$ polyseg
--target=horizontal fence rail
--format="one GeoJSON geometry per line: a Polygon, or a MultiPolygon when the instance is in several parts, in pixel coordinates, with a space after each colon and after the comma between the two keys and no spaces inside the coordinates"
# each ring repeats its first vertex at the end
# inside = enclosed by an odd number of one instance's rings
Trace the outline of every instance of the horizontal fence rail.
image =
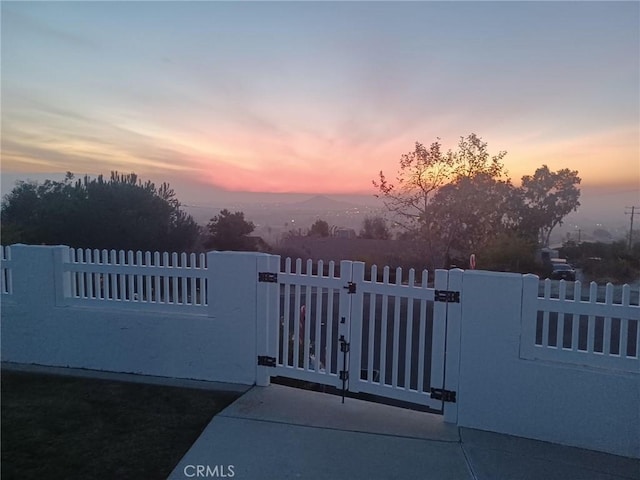
{"type": "Polygon", "coordinates": [[[13,293],[12,275],[11,248],[10,246],[0,246],[0,293],[4,295],[12,295],[13,293]]]}
{"type": "Polygon", "coordinates": [[[538,294],[537,278],[527,275],[525,279],[523,305],[523,344],[521,350],[526,358],[542,359],[633,372],[640,372],[639,352],[640,338],[640,308],[638,304],[638,289],[633,290],[629,285],[615,286],[610,283],[602,287],[593,282],[585,286],[578,282],[573,282],[573,288],[568,290],[566,281],[554,282],[547,279],[542,284],[542,292],[538,294]]]}
{"type": "Polygon", "coordinates": [[[63,264],[63,272],[69,275],[68,303],[75,305],[103,305],[133,308],[166,310],[171,309],[189,310],[203,314],[207,305],[207,275],[206,254],[199,254],[120,251],[111,250],[69,249],[69,262],[63,264]]]}

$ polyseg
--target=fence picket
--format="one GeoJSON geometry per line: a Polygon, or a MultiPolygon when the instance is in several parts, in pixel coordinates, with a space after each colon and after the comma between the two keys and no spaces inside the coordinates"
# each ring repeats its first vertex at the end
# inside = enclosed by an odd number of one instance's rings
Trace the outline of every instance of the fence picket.
{"type": "MultiPolygon", "coordinates": [[[[93,272],[86,272],[84,275],[86,284],[87,292],[87,298],[94,298],[93,291],[93,272]]],[[[91,251],[87,248],[85,251],[85,263],[94,263],[92,258],[91,251]]]]}
{"type": "MultiPolygon", "coordinates": [[[[392,379],[392,387],[398,387],[399,367],[399,349],[400,323],[401,297],[397,295],[394,298],[394,316],[393,339],[392,364],[393,362],[392,379]]],[[[396,286],[402,286],[402,267],[396,267],[396,286]]]]}
{"type": "MultiPolygon", "coordinates": [[[[334,301],[335,289],[331,287],[328,288],[327,307],[327,318],[325,346],[325,371],[328,373],[333,373],[333,348],[334,344],[333,339],[334,305],[334,301]]],[[[330,260],[329,265],[328,278],[335,279],[335,262],[330,260]]]]}
{"type": "MultiPolygon", "coordinates": [[[[86,276],[86,272],[77,272],[78,276],[77,277],[77,281],[79,282],[78,287],[78,296],[83,299],[87,298],[88,294],[85,294],[86,276]]],[[[77,249],[77,264],[85,264],[84,257],[84,251],[81,249],[77,249]]]]}
{"type": "MultiPolygon", "coordinates": [[[[619,355],[622,357],[626,356],[628,351],[628,341],[629,319],[623,316],[620,320],[619,350],[619,355]]],[[[622,300],[621,304],[624,306],[630,306],[630,287],[628,284],[624,284],[622,292],[622,300]]],[[[636,343],[636,351],[638,347],[636,343]]]]}
{"type": "MultiPolygon", "coordinates": [[[[100,274],[99,277],[100,289],[101,295],[101,299],[107,300],[110,298],[109,279],[109,274],[100,274]]],[[[101,251],[100,262],[101,265],[108,265],[109,263],[108,256],[108,252],[105,248],[101,251]]]]}
{"type": "MultiPolygon", "coordinates": [[[[310,345],[311,329],[311,316],[312,318],[311,300],[314,286],[304,285],[304,301],[303,305],[304,313],[300,311],[302,325],[304,332],[303,338],[304,344],[304,356],[303,360],[304,370],[309,370],[310,345]],[[308,312],[306,311],[308,306],[308,312]]],[[[309,277],[313,276],[313,262],[309,259],[306,263],[306,269],[305,274],[309,277]]]]}
{"type": "MultiPolygon", "coordinates": [[[[293,364],[294,368],[302,368],[299,364],[300,348],[300,319],[301,297],[301,285],[295,285],[294,288],[294,339],[293,343],[294,353],[293,364]]],[[[296,263],[296,273],[301,274],[302,260],[297,258],[296,263]]]]}
{"type": "MultiPolygon", "coordinates": [[[[571,314],[572,324],[571,346],[571,350],[575,352],[578,351],[579,335],[579,322],[580,316],[574,312],[571,314]]],[[[574,285],[574,302],[581,302],[581,282],[576,281],[574,285]]]]}
{"type": "MultiPolygon", "coordinates": [[[[412,356],[413,320],[413,315],[414,299],[408,297],[407,314],[406,320],[407,322],[405,336],[405,361],[404,384],[405,390],[410,390],[411,378],[412,356]]],[[[408,275],[408,286],[411,288],[415,287],[415,270],[411,268],[408,275]]]]}
{"type": "MultiPolygon", "coordinates": [[[[197,305],[199,304],[196,293],[196,285],[197,281],[196,277],[190,277],[190,292],[191,298],[189,304],[193,305],[197,305]]],[[[193,252],[190,256],[190,267],[193,269],[197,269],[198,267],[196,260],[196,256],[193,252]]]]}
{"type": "MultiPolygon", "coordinates": [[[[418,368],[417,389],[420,393],[425,391],[424,379],[425,371],[425,365],[426,331],[427,300],[423,298],[420,302],[419,335],[418,340],[418,368]]],[[[422,279],[422,284],[425,288],[428,284],[428,274],[427,270],[423,270],[422,279]]]]}
{"type": "MultiPolygon", "coordinates": [[[[595,329],[595,315],[589,315],[588,318],[587,341],[587,353],[594,353],[595,329]]],[[[591,282],[590,286],[589,299],[589,303],[597,303],[597,285],[595,282],[591,282]]]]}
{"type": "MultiPolygon", "coordinates": [[[[187,303],[186,299],[187,295],[187,276],[180,276],[181,283],[181,287],[179,301],[178,303],[183,305],[187,303]]],[[[186,253],[181,253],[181,261],[180,268],[187,268],[187,257],[186,253]]]]}
{"type": "MultiPolygon", "coordinates": [[[[380,369],[379,373],[380,377],[380,385],[386,385],[386,371],[387,337],[388,303],[388,296],[383,294],[382,303],[382,313],[381,331],[380,352],[380,369]]],[[[383,284],[388,286],[389,282],[390,270],[388,266],[385,266],[383,270],[383,284]]]]}
{"type": "MultiPolygon", "coordinates": [[[[320,370],[321,350],[320,351],[321,335],[322,304],[323,293],[324,289],[321,287],[316,287],[316,300],[315,331],[314,352],[315,360],[314,365],[316,373],[320,370]]],[[[317,265],[318,269],[317,274],[320,278],[323,273],[324,265],[322,261],[319,261],[317,265]]]]}
{"type": "MultiPolygon", "coordinates": [[[[541,342],[542,346],[547,347],[549,346],[549,312],[545,310],[543,314],[543,319],[542,338],[541,342]]],[[[546,279],[544,285],[544,299],[551,299],[551,281],[548,279],[546,279]]]]}
{"type": "MultiPolygon", "coordinates": [[[[162,277],[163,283],[163,291],[162,300],[164,304],[171,304],[170,289],[170,277],[166,274],[162,277]]],[[[164,252],[162,256],[162,267],[170,267],[169,256],[168,252],[164,252]]]]}
{"type": "MultiPolygon", "coordinates": [[[[77,298],[78,296],[78,273],[74,272],[71,276],[71,287],[70,292],[72,297],[77,298]]],[[[76,249],[70,247],[69,252],[69,263],[77,263],[76,256],[76,249]]],[[[4,293],[4,288],[2,290],[4,293]]],[[[4,274],[3,279],[4,281],[4,274]]]]}
{"type": "MultiPolygon", "coordinates": [[[[177,304],[178,292],[178,280],[172,270],[170,277],[170,288],[169,293],[170,303],[177,304]]],[[[171,269],[175,269],[178,261],[177,253],[172,253],[170,260],[170,265],[171,269]]]]}
{"type": "MultiPolygon", "coordinates": [[[[155,274],[153,279],[154,281],[154,291],[155,289],[154,298],[154,303],[158,304],[162,303],[161,288],[161,279],[159,274],[155,274]]],[[[159,267],[161,266],[160,253],[156,251],[153,258],[154,266],[159,267]]]]}
{"type": "MultiPolygon", "coordinates": [[[[563,347],[564,339],[564,328],[565,316],[564,312],[558,312],[557,316],[556,331],[556,348],[560,351],[563,347]]],[[[559,299],[562,301],[567,301],[566,288],[566,282],[561,279],[559,287],[559,299]]]]}
{"type": "MultiPolygon", "coordinates": [[[[368,347],[367,370],[367,381],[371,383],[375,381],[373,373],[374,360],[376,316],[376,293],[372,292],[369,295],[370,299],[369,306],[368,333],[368,347]]],[[[373,283],[377,283],[377,265],[372,265],[371,270],[370,281],[373,283]]]]}
{"type": "MultiPolygon", "coordinates": [[[[109,289],[111,293],[111,297],[110,298],[116,301],[120,300],[118,294],[118,290],[117,273],[108,273],[107,276],[109,285],[109,289]]],[[[116,258],[116,251],[112,249],[109,253],[109,264],[113,265],[117,265],[116,258]]]]}
{"type": "MultiPolygon", "coordinates": [[[[611,341],[611,331],[612,325],[611,316],[608,315],[604,317],[603,347],[603,355],[609,355],[611,351],[610,349],[611,341]]],[[[613,286],[611,283],[607,283],[605,293],[605,305],[612,305],[613,301],[613,286]]]]}
{"type": "MultiPolygon", "coordinates": [[[[286,283],[283,285],[284,291],[284,309],[283,307],[284,315],[282,329],[283,358],[282,363],[285,365],[289,365],[289,346],[291,338],[290,329],[290,308],[291,288],[290,284],[286,283]]],[[[291,259],[287,258],[285,262],[285,272],[290,275],[291,272],[291,259]]]]}

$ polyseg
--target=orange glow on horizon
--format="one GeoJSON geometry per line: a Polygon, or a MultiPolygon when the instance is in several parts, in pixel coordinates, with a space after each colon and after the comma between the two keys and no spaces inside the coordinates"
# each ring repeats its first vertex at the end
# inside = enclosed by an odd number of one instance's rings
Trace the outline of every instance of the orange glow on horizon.
{"type": "MultiPolygon", "coordinates": [[[[318,137],[308,133],[291,132],[288,137],[274,138],[264,133],[253,135],[250,131],[223,130],[210,139],[200,135],[171,135],[166,130],[153,147],[143,145],[111,145],[84,139],[62,139],[44,142],[31,152],[27,140],[13,148],[3,147],[2,171],[37,173],[71,171],[78,175],[102,173],[107,175],[111,170],[132,171],[143,177],[163,178],[170,183],[172,178],[179,178],[186,182],[205,183],[229,191],[246,192],[359,194],[373,195],[376,191],[372,184],[381,169],[392,183],[398,170],[401,155],[412,150],[416,141],[403,136],[379,142],[352,144],[348,139],[318,137]]],[[[538,138],[486,138],[490,155],[506,149],[505,166],[514,185],[519,185],[522,175],[531,175],[544,164],[554,171],[563,168],[578,170],[583,185],[630,189],[640,186],[639,142],[636,130],[632,126],[599,133],[554,141],[542,141],[538,138]]],[[[442,141],[443,150],[456,149],[457,137],[448,142],[442,141]]],[[[436,137],[419,139],[426,146],[436,137]]],[[[151,130],[139,127],[139,131],[150,134],[151,130]]]]}

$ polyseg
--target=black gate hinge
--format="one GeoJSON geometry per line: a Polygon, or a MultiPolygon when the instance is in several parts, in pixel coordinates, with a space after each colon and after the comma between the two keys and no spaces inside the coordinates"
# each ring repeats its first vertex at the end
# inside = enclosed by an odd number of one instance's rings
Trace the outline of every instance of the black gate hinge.
{"type": "Polygon", "coordinates": [[[437,302],[456,303],[460,303],[460,291],[439,290],[435,290],[434,295],[434,301],[437,302]]]}
{"type": "Polygon", "coordinates": [[[277,283],[278,281],[278,275],[277,273],[265,272],[259,272],[258,277],[258,282],[277,283]]]}
{"type": "Polygon", "coordinates": [[[344,370],[341,370],[339,373],[339,379],[342,381],[347,381],[349,378],[349,372],[344,370]]]}
{"type": "Polygon", "coordinates": [[[276,367],[276,359],[275,357],[265,356],[258,356],[258,365],[261,366],[272,367],[276,367]]]}
{"type": "Polygon", "coordinates": [[[347,294],[355,294],[356,292],[356,283],[354,282],[348,282],[347,286],[343,287],[348,290],[347,294]]]}
{"type": "Polygon", "coordinates": [[[442,400],[445,402],[456,403],[456,392],[438,388],[431,388],[430,392],[433,399],[438,400],[442,400]]]}

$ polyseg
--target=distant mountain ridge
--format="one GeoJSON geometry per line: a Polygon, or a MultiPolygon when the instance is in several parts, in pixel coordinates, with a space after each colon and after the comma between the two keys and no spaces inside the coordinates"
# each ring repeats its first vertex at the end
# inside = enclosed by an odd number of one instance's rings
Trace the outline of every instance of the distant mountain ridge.
{"type": "Polygon", "coordinates": [[[357,205],[347,202],[335,200],[323,195],[317,195],[305,200],[288,204],[288,207],[301,210],[342,210],[354,208],[357,208],[357,205]]]}

